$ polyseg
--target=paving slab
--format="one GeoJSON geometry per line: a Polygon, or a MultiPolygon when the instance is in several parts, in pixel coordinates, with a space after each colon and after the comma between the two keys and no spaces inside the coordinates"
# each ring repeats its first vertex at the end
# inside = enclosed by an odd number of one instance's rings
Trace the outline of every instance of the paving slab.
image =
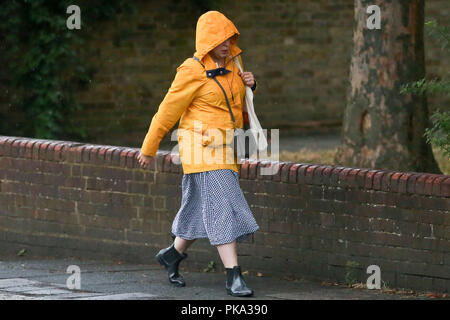
{"type": "Polygon", "coordinates": [[[377,300],[426,299],[432,299],[424,294],[407,295],[385,293],[381,290],[356,289],[343,286],[331,286],[303,280],[289,280],[272,277],[260,277],[244,275],[247,283],[255,292],[252,297],[232,297],[227,294],[225,288],[225,274],[221,272],[198,272],[180,271],[186,282],[186,287],[175,287],[169,283],[166,270],[158,264],[145,264],[119,263],[115,261],[102,261],[74,259],[7,257],[0,256],[0,300],[241,300],[377,300]],[[72,275],[66,272],[69,265],[79,265],[81,290],[72,290],[67,288],[66,281],[72,275]]]}

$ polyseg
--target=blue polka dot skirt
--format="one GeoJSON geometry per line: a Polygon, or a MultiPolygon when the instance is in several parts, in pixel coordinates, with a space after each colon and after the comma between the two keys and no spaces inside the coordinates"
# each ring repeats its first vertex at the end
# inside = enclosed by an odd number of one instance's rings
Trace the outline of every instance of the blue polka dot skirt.
{"type": "Polygon", "coordinates": [[[208,238],[211,245],[216,245],[229,243],[234,241],[241,242],[257,230],[259,227],[252,213],[240,187],[238,173],[230,169],[218,169],[203,172],[184,174],[182,180],[182,195],[181,206],[174,219],[172,225],[172,234],[181,238],[188,240],[200,238],[208,238]]]}

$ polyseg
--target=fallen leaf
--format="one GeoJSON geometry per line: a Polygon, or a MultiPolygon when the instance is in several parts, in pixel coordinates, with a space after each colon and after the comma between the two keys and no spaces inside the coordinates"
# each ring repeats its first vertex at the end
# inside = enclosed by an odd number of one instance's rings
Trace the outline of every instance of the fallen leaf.
{"type": "Polygon", "coordinates": [[[248,270],[246,270],[241,273],[243,275],[247,275],[249,273],[248,270]]]}
{"type": "Polygon", "coordinates": [[[385,289],[381,292],[385,293],[389,293],[387,294],[391,293],[395,293],[395,290],[391,289],[385,289]]]}
{"type": "Polygon", "coordinates": [[[366,288],[366,285],[362,283],[356,283],[352,285],[352,288],[356,288],[360,289],[362,288],[366,288]]]}
{"type": "Polygon", "coordinates": [[[260,272],[258,272],[257,275],[257,277],[261,277],[264,275],[260,272]]]}

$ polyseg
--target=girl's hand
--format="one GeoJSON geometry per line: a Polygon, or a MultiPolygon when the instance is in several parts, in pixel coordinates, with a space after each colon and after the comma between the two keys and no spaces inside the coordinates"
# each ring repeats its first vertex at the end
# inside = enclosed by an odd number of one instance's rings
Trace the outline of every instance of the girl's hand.
{"type": "Polygon", "coordinates": [[[137,158],[141,167],[146,168],[148,167],[151,162],[153,158],[154,157],[143,155],[140,151],[137,157],[137,158]]]}
{"type": "Polygon", "coordinates": [[[239,72],[238,74],[240,75],[243,81],[246,86],[253,87],[253,86],[255,82],[253,74],[250,72],[239,72]]]}

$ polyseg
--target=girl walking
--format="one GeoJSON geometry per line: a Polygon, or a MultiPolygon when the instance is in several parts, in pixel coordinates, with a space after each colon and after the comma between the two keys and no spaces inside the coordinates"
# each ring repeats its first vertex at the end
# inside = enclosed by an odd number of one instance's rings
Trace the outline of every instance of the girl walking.
{"type": "Polygon", "coordinates": [[[257,224],[240,187],[238,174],[240,165],[233,154],[230,137],[226,132],[234,128],[230,113],[230,107],[234,117],[237,128],[243,128],[246,119],[243,107],[245,100],[245,85],[256,91],[256,82],[251,72],[240,72],[235,62],[236,56],[242,66],[241,50],[237,45],[239,33],[234,24],[219,11],[208,11],[198,18],[196,30],[196,51],[193,58],[187,58],[177,69],[176,75],[156,114],[154,115],[138,156],[139,161],[142,167],[146,168],[157,150],[162,139],[179,119],[179,126],[178,143],[183,172],[181,206],[173,221],[171,231],[176,236],[174,241],[170,246],[159,251],[155,258],[167,269],[170,282],[178,286],[185,286],[185,281],[178,271],[179,263],[187,257],[186,249],[198,238],[208,238],[211,245],[216,246],[227,273],[225,285],[228,294],[234,296],[253,296],[253,290],[249,288],[243,278],[237,256],[237,244],[260,228],[257,224]],[[209,134],[212,128],[221,134],[221,139],[209,134]],[[221,161],[211,161],[206,155],[220,156],[221,161]],[[228,98],[228,105],[224,93],[228,98]]]}

